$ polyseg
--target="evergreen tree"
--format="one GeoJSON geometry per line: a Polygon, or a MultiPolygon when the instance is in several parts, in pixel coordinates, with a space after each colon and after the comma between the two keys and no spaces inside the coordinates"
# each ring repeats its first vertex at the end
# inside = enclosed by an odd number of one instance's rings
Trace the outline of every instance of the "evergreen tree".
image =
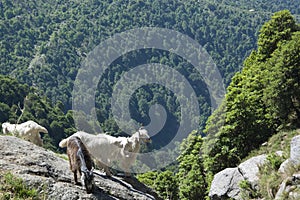
{"type": "Polygon", "coordinates": [[[179,199],[193,200],[204,199],[207,185],[205,181],[205,178],[203,166],[203,161],[200,154],[200,150],[202,143],[202,136],[196,131],[191,132],[188,137],[181,145],[181,153],[178,158],[179,166],[179,172],[176,174],[178,178],[179,184],[178,182],[179,188],[179,199]]]}
{"type": "Polygon", "coordinates": [[[263,60],[270,57],[271,55],[278,47],[279,42],[281,42],[285,40],[290,40],[293,32],[297,31],[299,29],[294,18],[288,10],[285,10],[277,12],[273,15],[271,20],[264,24],[260,31],[260,34],[258,40],[258,52],[261,56],[263,60]]]}
{"type": "Polygon", "coordinates": [[[278,118],[281,123],[293,123],[300,119],[300,53],[300,32],[295,32],[290,41],[283,42],[281,46],[275,51],[272,57],[267,64],[269,66],[265,73],[267,75],[269,84],[266,84],[266,87],[264,95],[264,99],[269,106],[268,106],[270,114],[271,115],[278,118]]]}
{"type": "Polygon", "coordinates": [[[165,199],[176,200],[178,199],[178,183],[176,177],[177,176],[174,176],[173,172],[172,172],[168,170],[165,171],[160,173],[157,177],[154,182],[154,186],[155,190],[159,193],[159,195],[165,199]]]}

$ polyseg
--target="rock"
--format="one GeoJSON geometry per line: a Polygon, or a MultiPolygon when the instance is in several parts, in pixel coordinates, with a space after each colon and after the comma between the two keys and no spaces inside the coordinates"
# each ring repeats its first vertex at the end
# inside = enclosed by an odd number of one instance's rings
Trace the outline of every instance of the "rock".
{"type": "Polygon", "coordinates": [[[278,171],[283,174],[287,174],[291,169],[296,167],[300,165],[300,135],[293,137],[290,144],[290,158],[286,160],[281,164],[279,169],[278,171]]]}
{"type": "Polygon", "coordinates": [[[292,165],[291,164],[290,159],[288,159],[283,162],[281,164],[278,170],[279,172],[283,174],[287,174],[292,165]]]}
{"type": "Polygon", "coordinates": [[[296,189],[299,189],[299,182],[300,174],[294,174],[293,176],[289,177],[286,178],[281,184],[278,191],[277,192],[275,198],[275,200],[279,200],[286,199],[288,196],[288,199],[300,199],[300,195],[299,190],[295,192],[296,189]]]}
{"type": "MultiPolygon", "coordinates": [[[[240,181],[247,180],[250,184],[252,189],[257,191],[259,186],[259,167],[265,164],[267,157],[266,155],[258,155],[260,156],[253,157],[240,164],[237,168],[228,168],[216,174],[214,177],[209,194],[210,199],[215,200],[220,200],[232,198],[233,199],[241,199],[241,192],[239,186],[240,181]]],[[[275,199],[300,199],[300,172],[296,173],[290,176],[291,173],[297,171],[300,165],[300,136],[297,136],[291,139],[291,145],[290,158],[286,160],[280,165],[279,172],[283,173],[285,180],[281,184],[276,194],[275,199]]],[[[284,153],[281,151],[276,151],[276,155],[283,157],[284,153]]]]}
{"type": "Polygon", "coordinates": [[[289,178],[286,178],[281,184],[278,191],[277,192],[275,198],[275,200],[279,200],[283,198],[285,196],[283,196],[285,191],[286,191],[287,184],[289,180],[289,178]]]}
{"type": "Polygon", "coordinates": [[[268,146],[268,142],[264,142],[261,146],[268,146]]]}
{"type": "Polygon", "coordinates": [[[259,172],[259,166],[261,166],[265,163],[267,156],[265,155],[258,155],[260,156],[253,157],[247,160],[239,165],[238,168],[240,172],[246,181],[247,180],[251,185],[252,189],[258,189],[258,185],[259,177],[258,178],[259,172]]]}
{"type": "MultiPolygon", "coordinates": [[[[288,198],[291,199],[300,199],[300,195],[299,191],[297,192],[290,192],[288,198]]],[[[299,190],[299,187],[298,188],[299,190]]]]}
{"type": "Polygon", "coordinates": [[[293,175],[293,182],[298,185],[300,185],[300,174],[296,173],[294,174],[293,175]]]}
{"type": "Polygon", "coordinates": [[[276,151],[275,154],[280,157],[283,157],[284,156],[284,152],[282,151],[276,151]]]}
{"type": "Polygon", "coordinates": [[[239,185],[238,185],[240,181],[244,180],[243,176],[239,172],[238,168],[227,168],[222,171],[216,174],[214,177],[209,194],[210,199],[213,200],[220,200],[230,198],[237,199],[241,199],[239,196],[240,192],[239,185]]]}
{"type": "Polygon", "coordinates": [[[291,141],[290,148],[290,160],[292,164],[296,166],[300,165],[300,135],[293,137],[291,141]]]}
{"type": "Polygon", "coordinates": [[[215,175],[213,180],[209,194],[210,199],[215,200],[220,200],[230,198],[237,199],[241,199],[240,194],[240,190],[239,185],[240,181],[244,180],[248,181],[253,189],[258,189],[258,183],[259,179],[258,175],[259,171],[259,167],[265,163],[267,155],[260,155],[249,159],[242,163],[236,168],[227,168],[220,172],[215,175]]]}
{"type": "Polygon", "coordinates": [[[134,178],[130,178],[130,181],[128,180],[116,177],[108,178],[96,170],[95,180],[96,186],[94,192],[91,194],[87,194],[85,190],[80,186],[72,184],[73,175],[69,169],[69,163],[52,152],[44,149],[31,143],[12,136],[0,136],[0,172],[4,173],[8,171],[23,179],[26,185],[37,189],[43,199],[59,200],[86,199],[102,199],[106,200],[117,199],[159,199],[157,194],[134,178]]]}

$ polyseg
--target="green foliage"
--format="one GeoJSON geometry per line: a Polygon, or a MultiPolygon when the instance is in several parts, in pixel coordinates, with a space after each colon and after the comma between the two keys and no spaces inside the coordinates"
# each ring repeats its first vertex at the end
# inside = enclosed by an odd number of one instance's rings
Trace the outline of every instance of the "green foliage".
{"type": "Polygon", "coordinates": [[[22,179],[15,176],[12,173],[8,172],[9,173],[1,174],[0,175],[0,198],[1,200],[12,199],[39,199],[38,194],[38,193],[35,189],[31,189],[27,187],[22,179]]]}
{"type": "MultiPolygon", "coordinates": [[[[64,115],[71,107],[73,83],[81,62],[93,48],[113,34],[138,27],[155,27],[168,28],[188,35],[200,43],[211,55],[219,68],[226,84],[230,82],[232,75],[236,72],[246,56],[250,54],[244,63],[244,69],[235,75],[229,87],[226,99],[209,120],[206,127],[206,133],[210,134],[202,145],[202,138],[194,133],[182,144],[182,155],[178,158],[179,166],[178,179],[179,197],[189,199],[204,199],[205,189],[213,174],[226,167],[234,166],[252,150],[270,137],[283,122],[287,123],[297,121],[299,114],[299,65],[298,36],[294,33],[299,29],[290,13],[286,11],[276,13],[269,22],[264,25],[258,40],[258,51],[249,52],[254,48],[259,26],[269,17],[271,12],[284,8],[290,8],[294,14],[300,13],[298,2],[288,2],[276,0],[271,4],[264,1],[238,1],[224,0],[220,2],[213,2],[205,0],[195,1],[119,1],[58,1],[49,3],[38,0],[18,1],[6,0],[0,4],[0,74],[11,74],[15,79],[0,76],[0,106],[1,122],[8,121],[16,123],[21,115],[20,107],[26,109],[19,121],[34,120],[49,129],[49,134],[44,136],[45,147],[55,150],[60,139],[71,134],[75,129],[71,111],[64,115]],[[205,155],[198,155],[202,147],[205,155]],[[249,12],[254,7],[256,12],[249,12]],[[30,89],[26,84],[35,87],[30,89]]],[[[146,63],[159,63],[168,65],[182,73],[195,89],[201,111],[201,119],[199,130],[203,129],[206,119],[210,113],[210,96],[201,75],[196,72],[190,64],[180,57],[164,51],[148,49],[131,52],[122,56],[111,64],[110,68],[100,79],[96,96],[97,116],[104,130],[119,135],[123,134],[112,117],[110,104],[112,89],[123,73],[138,65],[146,63]]],[[[133,95],[129,103],[131,117],[142,124],[148,124],[150,120],[147,112],[151,105],[158,103],[165,107],[170,118],[162,132],[163,138],[157,137],[155,149],[164,146],[177,130],[181,108],[174,94],[166,88],[153,84],[138,89],[133,95]]],[[[92,123],[82,114],[82,126],[88,127],[89,132],[95,131],[92,123]]],[[[159,188],[165,197],[171,194],[163,192],[173,190],[167,185],[159,188]]],[[[169,183],[174,179],[167,172],[161,179],[169,183]]],[[[86,100],[85,96],[72,96],[86,100]]]]}
{"type": "Polygon", "coordinates": [[[267,162],[260,168],[259,185],[259,191],[257,191],[257,193],[261,198],[270,199],[274,199],[275,196],[282,181],[283,181],[283,177],[278,171],[277,165],[276,167],[274,164],[275,160],[274,157],[272,158],[271,159],[269,155],[268,161],[269,160],[273,161],[272,162],[267,162]]]}
{"type": "Polygon", "coordinates": [[[0,99],[0,122],[2,123],[8,121],[12,123],[21,123],[30,120],[32,120],[47,128],[49,133],[43,135],[45,147],[55,151],[57,151],[58,142],[63,138],[75,132],[74,123],[72,118],[69,113],[66,117],[64,113],[61,109],[61,103],[53,106],[51,102],[46,98],[38,95],[34,89],[26,85],[20,83],[14,79],[1,75],[0,76],[0,95],[3,95],[0,99]]]}
{"type": "Polygon", "coordinates": [[[272,105],[269,109],[270,115],[278,117],[284,124],[297,122],[300,117],[300,104],[299,106],[300,98],[300,91],[299,87],[300,83],[299,79],[300,77],[300,36],[300,32],[294,33],[289,41],[282,41],[280,47],[274,51],[273,56],[269,59],[268,66],[269,66],[265,73],[269,75],[268,80],[270,84],[266,85],[264,100],[267,102],[265,103],[272,105]]]}
{"type": "Polygon", "coordinates": [[[157,177],[159,173],[155,171],[150,171],[148,172],[143,174],[139,174],[137,175],[137,179],[141,182],[154,189],[154,182],[157,177]]]}
{"type": "Polygon", "coordinates": [[[293,32],[299,30],[299,27],[298,27],[294,18],[288,10],[284,10],[278,12],[273,15],[271,20],[264,24],[260,31],[260,34],[258,40],[258,52],[262,57],[262,59],[265,59],[271,57],[271,55],[278,47],[279,43],[285,40],[290,40],[293,32]]]}
{"type": "Polygon", "coordinates": [[[284,160],[284,158],[274,153],[272,153],[267,156],[267,160],[273,169],[278,170],[281,164],[284,160]]]}
{"type": "Polygon", "coordinates": [[[155,172],[149,172],[138,176],[139,180],[157,191],[162,198],[171,199],[186,199],[193,200],[204,199],[207,185],[205,181],[205,176],[203,168],[203,162],[202,158],[200,154],[200,150],[202,145],[202,138],[198,131],[193,131],[182,143],[180,146],[180,155],[177,159],[179,166],[179,171],[174,175],[171,171],[167,170],[161,173],[155,172]]]}
{"type": "Polygon", "coordinates": [[[155,189],[159,194],[159,195],[165,199],[175,200],[178,199],[178,185],[177,178],[171,171],[167,170],[167,171],[162,172],[159,174],[158,175],[154,182],[155,189]]]}
{"type": "Polygon", "coordinates": [[[258,185],[259,191],[252,188],[248,181],[244,181],[240,183],[240,187],[242,190],[242,198],[244,199],[263,198],[269,200],[274,199],[280,185],[286,178],[291,176],[298,171],[297,167],[288,166],[286,169],[287,173],[285,175],[277,171],[281,163],[289,157],[290,144],[291,140],[294,136],[299,135],[299,129],[297,130],[285,130],[275,134],[268,140],[267,144],[262,146],[258,149],[252,151],[248,157],[243,160],[247,160],[251,157],[264,154],[267,154],[267,160],[262,167],[260,165],[259,180],[258,185]],[[282,156],[275,152],[279,151],[283,151],[282,156]]]}
{"type": "Polygon", "coordinates": [[[257,192],[253,189],[252,188],[252,187],[249,181],[245,180],[242,180],[239,184],[239,186],[241,190],[241,195],[242,199],[249,199],[258,198],[259,196],[257,192]]]}
{"type": "Polygon", "coordinates": [[[207,185],[205,181],[205,176],[203,166],[203,161],[200,154],[200,150],[202,143],[202,137],[197,131],[193,131],[188,137],[181,145],[181,153],[178,158],[179,166],[179,171],[176,175],[178,180],[179,192],[179,199],[187,199],[191,200],[204,199],[207,185]]]}
{"type": "Polygon", "coordinates": [[[287,129],[289,130],[282,130],[277,133],[270,138],[269,139],[266,145],[261,146],[259,149],[256,149],[254,150],[245,158],[242,160],[244,161],[254,156],[264,154],[273,154],[277,152],[275,151],[282,151],[283,153],[283,158],[288,158],[290,153],[290,143],[292,138],[300,134],[299,130],[293,130],[287,129]]]}
{"type": "Polygon", "coordinates": [[[10,108],[7,104],[0,102],[0,122],[3,122],[8,121],[9,117],[10,108]]]}
{"type": "MultiPolygon", "coordinates": [[[[157,0],[151,1],[93,1],[58,1],[49,3],[40,0],[17,1],[8,0],[0,4],[0,27],[1,31],[0,40],[0,73],[14,76],[21,82],[36,87],[39,94],[46,95],[53,103],[62,102],[64,106],[58,105],[59,109],[64,107],[65,112],[71,108],[73,83],[81,62],[92,49],[113,34],[140,27],[156,27],[167,28],[178,31],[189,36],[199,42],[211,55],[219,68],[226,84],[230,82],[232,75],[236,72],[244,59],[254,47],[258,29],[271,13],[283,7],[292,8],[294,14],[300,13],[296,2],[287,3],[277,0],[272,5],[261,2],[252,3],[247,1],[240,3],[233,1],[212,2],[207,0],[195,1],[191,0],[170,2],[157,0]],[[248,11],[255,6],[256,12],[248,11]]],[[[201,121],[198,129],[203,129],[206,118],[210,115],[209,104],[209,94],[200,75],[180,57],[163,51],[140,50],[122,56],[113,63],[100,81],[96,95],[97,115],[103,130],[121,135],[123,135],[113,121],[110,107],[112,86],[119,80],[121,75],[132,67],[147,63],[159,63],[168,65],[179,71],[188,79],[195,89],[201,110],[201,121]]],[[[177,126],[181,108],[176,103],[176,98],[165,88],[151,85],[147,88],[140,88],[130,101],[132,118],[143,124],[149,124],[148,110],[151,105],[164,101],[168,112],[172,119],[167,124],[169,130],[162,130],[162,136],[175,132],[177,126]]],[[[87,123],[89,130],[95,131],[92,124],[87,123]]],[[[165,144],[157,144],[158,148],[165,144]]],[[[161,143],[159,138],[155,143],[161,143]]],[[[38,110],[37,115],[43,114],[38,110]]]]}
{"type": "MultiPolygon", "coordinates": [[[[280,126],[284,126],[287,124],[298,126],[295,122],[299,121],[299,99],[300,95],[299,90],[299,54],[299,28],[292,16],[288,11],[281,11],[274,14],[271,20],[264,25],[259,36],[258,51],[253,51],[245,61],[243,70],[234,76],[231,83],[228,87],[226,98],[221,107],[208,121],[205,132],[213,135],[205,138],[203,148],[205,153],[204,160],[207,182],[211,181],[212,175],[227,167],[234,167],[252,151],[272,136],[280,126]],[[219,119],[223,120],[223,126],[215,122],[219,119]]],[[[274,159],[272,165],[277,166],[278,162],[274,159]]]]}
{"type": "Polygon", "coordinates": [[[167,199],[174,200],[178,199],[178,182],[175,175],[171,171],[167,170],[163,172],[156,172],[152,171],[142,174],[137,175],[138,180],[155,190],[162,198],[167,199]]]}
{"type": "Polygon", "coordinates": [[[243,189],[242,192],[243,199],[253,199],[254,197],[259,198],[270,199],[274,199],[280,185],[286,178],[293,175],[298,170],[294,167],[290,166],[291,167],[286,167],[287,174],[283,174],[278,171],[279,167],[285,159],[286,160],[289,156],[289,152],[290,142],[293,137],[299,134],[299,130],[284,130],[286,131],[281,131],[270,138],[266,145],[260,147],[260,149],[253,151],[247,158],[254,156],[263,154],[267,154],[267,160],[263,166],[260,166],[259,179],[258,186],[259,190],[254,189],[245,181],[240,184],[241,189],[243,189]],[[277,153],[279,150],[283,151],[283,155],[278,155],[277,153]]]}

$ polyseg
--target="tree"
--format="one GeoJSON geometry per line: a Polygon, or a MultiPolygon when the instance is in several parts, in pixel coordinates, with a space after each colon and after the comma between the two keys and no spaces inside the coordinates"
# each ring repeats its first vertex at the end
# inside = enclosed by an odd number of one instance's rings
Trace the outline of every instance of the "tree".
{"type": "Polygon", "coordinates": [[[178,179],[179,197],[180,199],[193,200],[204,199],[207,185],[205,181],[205,177],[202,158],[200,154],[200,150],[203,142],[201,135],[196,131],[191,132],[188,137],[181,145],[181,153],[178,158],[179,166],[179,171],[176,175],[178,179]]]}
{"type": "Polygon", "coordinates": [[[278,45],[278,43],[287,40],[291,39],[292,35],[292,33],[300,29],[298,27],[294,18],[288,10],[284,10],[282,11],[277,12],[273,15],[271,20],[264,24],[260,31],[260,34],[258,40],[258,53],[262,56],[262,60],[263,60],[270,57],[273,52],[277,49],[278,45]]]}
{"type": "Polygon", "coordinates": [[[0,122],[4,122],[8,121],[9,117],[10,108],[7,104],[0,102],[0,122]]]}
{"type": "Polygon", "coordinates": [[[264,95],[264,99],[269,106],[270,115],[276,116],[280,119],[281,123],[287,123],[296,122],[300,117],[300,51],[300,32],[295,32],[290,41],[285,42],[275,51],[273,55],[270,59],[268,63],[269,66],[265,73],[268,74],[268,83],[264,95]]]}
{"type": "Polygon", "coordinates": [[[178,199],[178,183],[176,177],[171,171],[167,170],[168,171],[161,172],[157,177],[154,182],[154,186],[155,190],[159,193],[159,195],[165,199],[175,200],[178,199]]]}

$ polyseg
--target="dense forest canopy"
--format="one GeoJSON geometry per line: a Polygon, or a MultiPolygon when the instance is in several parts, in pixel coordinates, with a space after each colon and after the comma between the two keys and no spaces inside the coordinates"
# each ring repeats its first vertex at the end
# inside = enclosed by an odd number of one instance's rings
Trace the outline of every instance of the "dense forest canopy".
{"type": "MultiPolygon", "coordinates": [[[[177,1],[161,0],[133,1],[109,0],[57,1],[35,0],[24,1],[1,0],[0,5],[0,75],[0,122],[20,123],[30,119],[36,121],[48,129],[50,134],[43,136],[47,148],[58,150],[57,145],[61,138],[68,136],[76,130],[72,110],[72,91],[77,74],[82,62],[95,47],[115,34],[141,27],[154,27],[170,29],[188,36],[199,43],[209,53],[219,70],[228,91],[224,101],[216,111],[211,113],[212,103],[207,85],[201,74],[186,59],[169,51],[149,48],[132,51],[125,54],[113,61],[98,82],[95,94],[96,115],[102,130],[112,135],[125,135],[114,119],[111,107],[113,88],[124,75],[137,66],[154,63],[168,66],[182,74],[192,87],[196,95],[200,113],[197,131],[192,132],[181,145],[181,154],[178,158],[178,167],[170,166],[163,173],[153,172],[140,177],[167,198],[171,195],[172,199],[195,199],[204,198],[213,174],[227,167],[234,166],[259,144],[275,133],[277,129],[285,125],[298,126],[297,121],[300,117],[299,98],[299,27],[298,23],[300,11],[299,2],[275,0],[239,1],[224,0],[218,1],[199,0],[177,1]],[[283,9],[291,10],[276,13],[269,22],[265,23],[273,13],[283,9]],[[209,135],[205,139],[201,138],[202,130],[209,135]],[[202,154],[198,157],[200,149],[202,154]]],[[[158,149],[170,142],[178,129],[183,107],[174,93],[167,87],[157,84],[146,84],[135,91],[128,102],[130,109],[130,118],[145,126],[150,123],[149,109],[156,104],[162,105],[166,111],[167,119],[159,133],[153,137],[153,145],[147,150],[158,149]]],[[[90,119],[82,115],[80,120],[85,131],[92,132],[99,131],[90,119]]],[[[164,168],[162,158],[153,158],[153,165],[164,168]]]]}
{"type": "MultiPolygon", "coordinates": [[[[256,38],[259,29],[262,24],[274,11],[284,8],[292,10],[295,15],[299,14],[296,2],[291,1],[287,3],[279,1],[271,5],[264,1],[253,2],[215,1],[160,1],[156,0],[150,1],[59,1],[50,2],[43,0],[26,2],[6,0],[0,2],[0,25],[1,29],[0,58],[0,73],[14,77],[19,81],[35,88],[37,93],[47,97],[54,103],[63,102],[65,112],[72,108],[72,94],[73,84],[82,61],[100,43],[104,41],[114,34],[135,28],[146,27],[158,27],[171,29],[183,33],[197,41],[206,49],[218,67],[226,85],[230,82],[232,75],[241,69],[242,62],[255,46],[256,38]]],[[[197,95],[201,116],[199,122],[199,131],[204,128],[206,119],[211,113],[210,108],[211,104],[208,91],[202,78],[187,61],[178,56],[165,51],[147,49],[131,52],[114,61],[99,81],[98,89],[96,93],[96,112],[102,130],[117,135],[123,134],[113,119],[110,102],[112,93],[112,88],[124,73],[140,64],[151,63],[159,63],[167,65],[181,72],[191,84],[197,95]]],[[[181,108],[172,92],[162,86],[152,84],[138,89],[130,100],[130,110],[132,118],[141,124],[147,125],[150,119],[148,112],[151,105],[158,103],[164,106],[169,117],[165,127],[161,130],[160,135],[172,136],[177,130],[181,108]]],[[[86,123],[87,131],[96,131],[93,124],[86,123]]],[[[158,144],[163,137],[159,137],[155,144],[164,145],[164,143],[158,144]]]]}

